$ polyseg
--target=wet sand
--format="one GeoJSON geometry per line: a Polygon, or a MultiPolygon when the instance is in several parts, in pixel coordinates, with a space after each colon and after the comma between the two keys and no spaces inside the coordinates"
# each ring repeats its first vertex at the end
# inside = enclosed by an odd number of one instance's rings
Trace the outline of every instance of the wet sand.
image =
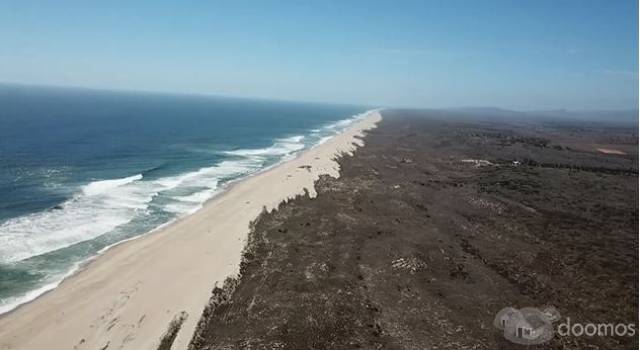
{"type": "Polygon", "coordinates": [[[357,145],[362,145],[361,137],[364,131],[373,128],[382,117],[375,110],[344,132],[316,147],[304,152],[298,157],[233,185],[223,194],[206,203],[203,209],[161,230],[114,247],[97,258],[84,269],[66,280],[56,289],[0,318],[0,349],[156,349],[172,320],[184,318],[171,349],[186,349],[196,325],[215,285],[238,273],[243,250],[251,221],[256,219],[264,208],[271,210],[283,201],[301,194],[307,189],[311,196],[315,196],[314,182],[321,175],[339,176],[339,164],[333,159],[341,154],[353,152],[357,145]]]}

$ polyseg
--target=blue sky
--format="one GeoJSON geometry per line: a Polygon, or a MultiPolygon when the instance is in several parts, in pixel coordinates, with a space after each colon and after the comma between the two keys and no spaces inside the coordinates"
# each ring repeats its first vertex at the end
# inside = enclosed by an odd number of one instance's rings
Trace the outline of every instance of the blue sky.
{"type": "Polygon", "coordinates": [[[638,83],[638,6],[636,1],[565,1],[561,0],[463,1],[180,1],[9,1],[0,1],[0,81],[37,84],[226,95],[296,100],[368,104],[379,106],[451,107],[460,106],[493,106],[525,110],[538,109],[625,109],[637,107],[638,83]]]}

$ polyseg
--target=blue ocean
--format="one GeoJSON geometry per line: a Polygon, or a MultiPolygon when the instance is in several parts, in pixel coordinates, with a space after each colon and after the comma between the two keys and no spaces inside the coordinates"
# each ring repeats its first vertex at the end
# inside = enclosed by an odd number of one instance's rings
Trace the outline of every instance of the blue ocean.
{"type": "Polygon", "coordinates": [[[198,210],[205,201],[224,191],[226,184],[296,156],[301,151],[318,144],[347,127],[368,108],[361,106],[342,106],[200,96],[113,92],[88,90],[0,85],[0,313],[6,312],[54,287],[86,261],[119,242],[142,235],[198,210]]]}

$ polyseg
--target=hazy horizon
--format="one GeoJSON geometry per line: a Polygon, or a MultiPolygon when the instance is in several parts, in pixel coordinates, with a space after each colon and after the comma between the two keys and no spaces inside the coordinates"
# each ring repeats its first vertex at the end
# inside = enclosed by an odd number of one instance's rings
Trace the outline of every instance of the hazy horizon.
{"type": "Polygon", "coordinates": [[[260,101],[290,103],[355,106],[372,108],[393,109],[458,110],[493,110],[527,114],[540,112],[541,113],[553,112],[556,113],[589,113],[624,112],[637,113],[639,110],[638,106],[625,109],[569,109],[565,108],[547,109],[528,109],[530,110],[508,108],[500,106],[488,105],[468,105],[435,107],[427,106],[422,106],[418,107],[412,106],[391,105],[383,106],[341,102],[282,99],[265,97],[247,96],[228,95],[211,93],[198,93],[167,91],[139,90],[122,88],[108,88],[38,84],[8,82],[0,81],[0,87],[26,89],[59,90],[63,90],[94,93],[130,94],[153,95],[162,95],[178,97],[182,96],[187,97],[213,98],[234,99],[260,101]]]}
{"type": "Polygon", "coordinates": [[[562,1],[510,2],[506,1],[474,2],[404,2],[400,5],[392,2],[328,2],[319,4],[262,2],[240,5],[227,2],[212,4],[199,3],[183,6],[143,1],[125,8],[110,4],[88,4],[77,1],[35,4],[0,0],[5,10],[0,15],[0,83],[107,90],[209,95],[277,100],[401,107],[446,108],[476,106],[498,107],[515,110],[635,110],[638,104],[638,7],[635,1],[562,1]]]}

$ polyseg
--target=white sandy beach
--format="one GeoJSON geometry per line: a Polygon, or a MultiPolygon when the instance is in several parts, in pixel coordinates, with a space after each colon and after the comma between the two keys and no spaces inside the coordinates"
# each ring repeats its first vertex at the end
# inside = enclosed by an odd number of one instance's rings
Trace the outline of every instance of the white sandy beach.
{"type": "Polygon", "coordinates": [[[107,349],[155,349],[173,317],[185,311],[188,316],[173,345],[174,350],[186,349],[204,307],[216,282],[220,285],[226,277],[237,275],[242,252],[249,229],[249,223],[256,218],[265,207],[270,211],[283,200],[302,194],[307,188],[311,196],[315,196],[314,181],[323,174],[339,177],[339,165],[333,158],[342,153],[350,153],[363,142],[357,138],[366,130],[373,128],[382,119],[378,111],[373,111],[339,135],[316,147],[305,151],[296,158],[237,183],[226,192],[206,203],[201,210],[158,231],[114,247],[95,259],[88,267],[67,279],[57,288],[32,302],[0,317],[0,349],[107,349]]]}

